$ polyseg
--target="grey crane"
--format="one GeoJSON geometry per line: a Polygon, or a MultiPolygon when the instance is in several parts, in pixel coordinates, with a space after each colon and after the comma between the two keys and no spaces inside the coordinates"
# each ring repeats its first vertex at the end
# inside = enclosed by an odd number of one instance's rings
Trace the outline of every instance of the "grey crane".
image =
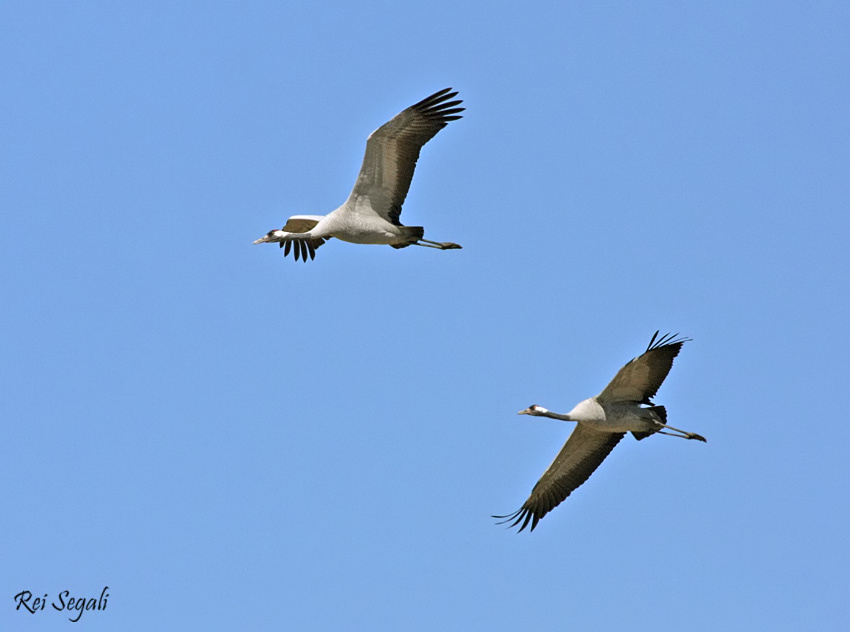
{"type": "Polygon", "coordinates": [[[290,217],[282,229],[269,231],[266,235],[256,240],[254,244],[279,242],[287,256],[294,243],[294,258],[306,260],[315,258],[315,250],[332,237],[356,244],[384,244],[399,248],[416,245],[448,250],[462,248],[458,244],[447,242],[436,242],[424,239],[424,228],[419,226],[403,226],[399,220],[403,203],[407,195],[421,148],[451,121],[461,118],[461,100],[452,100],[458,93],[446,88],[407,108],[372,133],[368,138],[364,159],[354,187],[345,203],[327,215],[295,215],[290,217]]]}
{"type": "Polygon", "coordinates": [[[678,334],[668,334],[659,338],[657,330],[644,353],[628,362],[599,395],[582,401],[566,414],[555,413],[535,404],[517,413],[576,422],[577,425],[561,450],[536,484],[529,497],[519,510],[508,516],[492,516],[501,520],[500,524],[513,521],[509,527],[520,525],[519,533],[531,523],[531,532],[546,514],[556,507],[588,479],[628,431],[639,441],[656,433],[706,442],[706,438],[694,433],[667,426],[666,409],[651,401],[671,369],[674,359],[688,338],[677,338],[678,334]]]}

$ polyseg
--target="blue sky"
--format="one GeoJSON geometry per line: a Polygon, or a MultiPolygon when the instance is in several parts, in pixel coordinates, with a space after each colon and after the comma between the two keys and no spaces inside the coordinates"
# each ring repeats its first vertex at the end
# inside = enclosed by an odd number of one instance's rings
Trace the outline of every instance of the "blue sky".
{"type": "Polygon", "coordinates": [[[448,3],[209,3],[5,2],[0,7],[0,209],[0,425],[0,504],[3,508],[0,630],[234,630],[517,630],[834,630],[850,620],[850,520],[845,408],[848,344],[850,9],[846,3],[448,3]],[[306,265],[251,242],[295,213],[326,214],[346,199],[359,167],[368,134],[403,108],[448,85],[458,89],[468,111],[424,148],[401,221],[426,227],[426,238],[462,243],[460,252],[329,243],[306,265]],[[508,532],[489,517],[518,509],[571,430],[568,423],[515,415],[533,402],[561,412],[601,390],[624,362],[642,352],[656,329],[690,336],[656,401],[667,406],[670,424],[706,435],[707,445],[659,436],[638,443],[626,437],[589,481],[529,533],[508,532]],[[96,596],[109,585],[108,607],[72,625],[61,612],[15,612],[14,594],[96,596]]]}

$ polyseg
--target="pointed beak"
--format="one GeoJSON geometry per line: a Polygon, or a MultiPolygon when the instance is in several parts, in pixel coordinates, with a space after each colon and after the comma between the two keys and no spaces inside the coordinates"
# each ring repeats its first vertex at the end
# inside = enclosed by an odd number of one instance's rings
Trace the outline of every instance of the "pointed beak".
{"type": "Polygon", "coordinates": [[[264,236],[252,242],[255,244],[267,243],[269,240],[268,234],[264,236]]]}
{"type": "Polygon", "coordinates": [[[522,415],[530,415],[531,413],[531,408],[527,408],[518,412],[517,414],[522,415]]]}

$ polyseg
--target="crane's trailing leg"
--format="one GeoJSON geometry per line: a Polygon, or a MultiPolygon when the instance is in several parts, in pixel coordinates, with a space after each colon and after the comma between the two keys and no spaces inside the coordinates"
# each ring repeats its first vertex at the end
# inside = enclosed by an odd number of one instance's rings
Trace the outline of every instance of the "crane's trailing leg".
{"type": "Polygon", "coordinates": [[[443,250],[450,249],[460,249],[463,247],[458,244],[450,242],[435,242],[421,238],[413,244],[425,247],[430,247],[443,250]]]}
{"type": "Polygon", "coordinates": [[[671,432],[666,432],[663,430],[657,430],[658,433],[681,438],[692,440],[698,440],[704,442],[708,442],[705,438],[698,434],[677,429],[665,424],[660,426],[666,430],[671,430],[681,434],[675,434],[671,432]]]}

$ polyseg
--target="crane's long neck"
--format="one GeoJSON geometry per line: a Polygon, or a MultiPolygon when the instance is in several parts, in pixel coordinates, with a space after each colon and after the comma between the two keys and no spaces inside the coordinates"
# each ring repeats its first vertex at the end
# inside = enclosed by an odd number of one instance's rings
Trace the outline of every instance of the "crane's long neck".
{"type": "Polygon", "coordinates": [[[311,239],[315,237],[313,234],[314,230],[302,232],[289,232],[281,230],[275,233],[276,241],[285,241],[297,239],[311,239]]]}
{"type": "Polygon", "coordinates": [[[578,421],[570,416],[570,414],[562,414],[543,409],[546,411],[544,412],[539,412],[538,415],[547,417],[559,420],[568,421],[578,421]]]}
{"type": "Polygon", "coordinates": [[[564,414],[556,413],[536,405],[534,414],[564,421],[581,422],[597,422],[604,421],[606,417],[605,411],[595,398],[591,398],[581,401],[568,413],[564,414]]]}
{"type": "Polygon", "coordinates": [[[314,237],[310,232],[302,233],[297,233],[280,230],[269,231],[268,234],[253,242],[254,244],[267,243],[279,243],[289,241],[296,239],[309,239],[314,237]]]}

